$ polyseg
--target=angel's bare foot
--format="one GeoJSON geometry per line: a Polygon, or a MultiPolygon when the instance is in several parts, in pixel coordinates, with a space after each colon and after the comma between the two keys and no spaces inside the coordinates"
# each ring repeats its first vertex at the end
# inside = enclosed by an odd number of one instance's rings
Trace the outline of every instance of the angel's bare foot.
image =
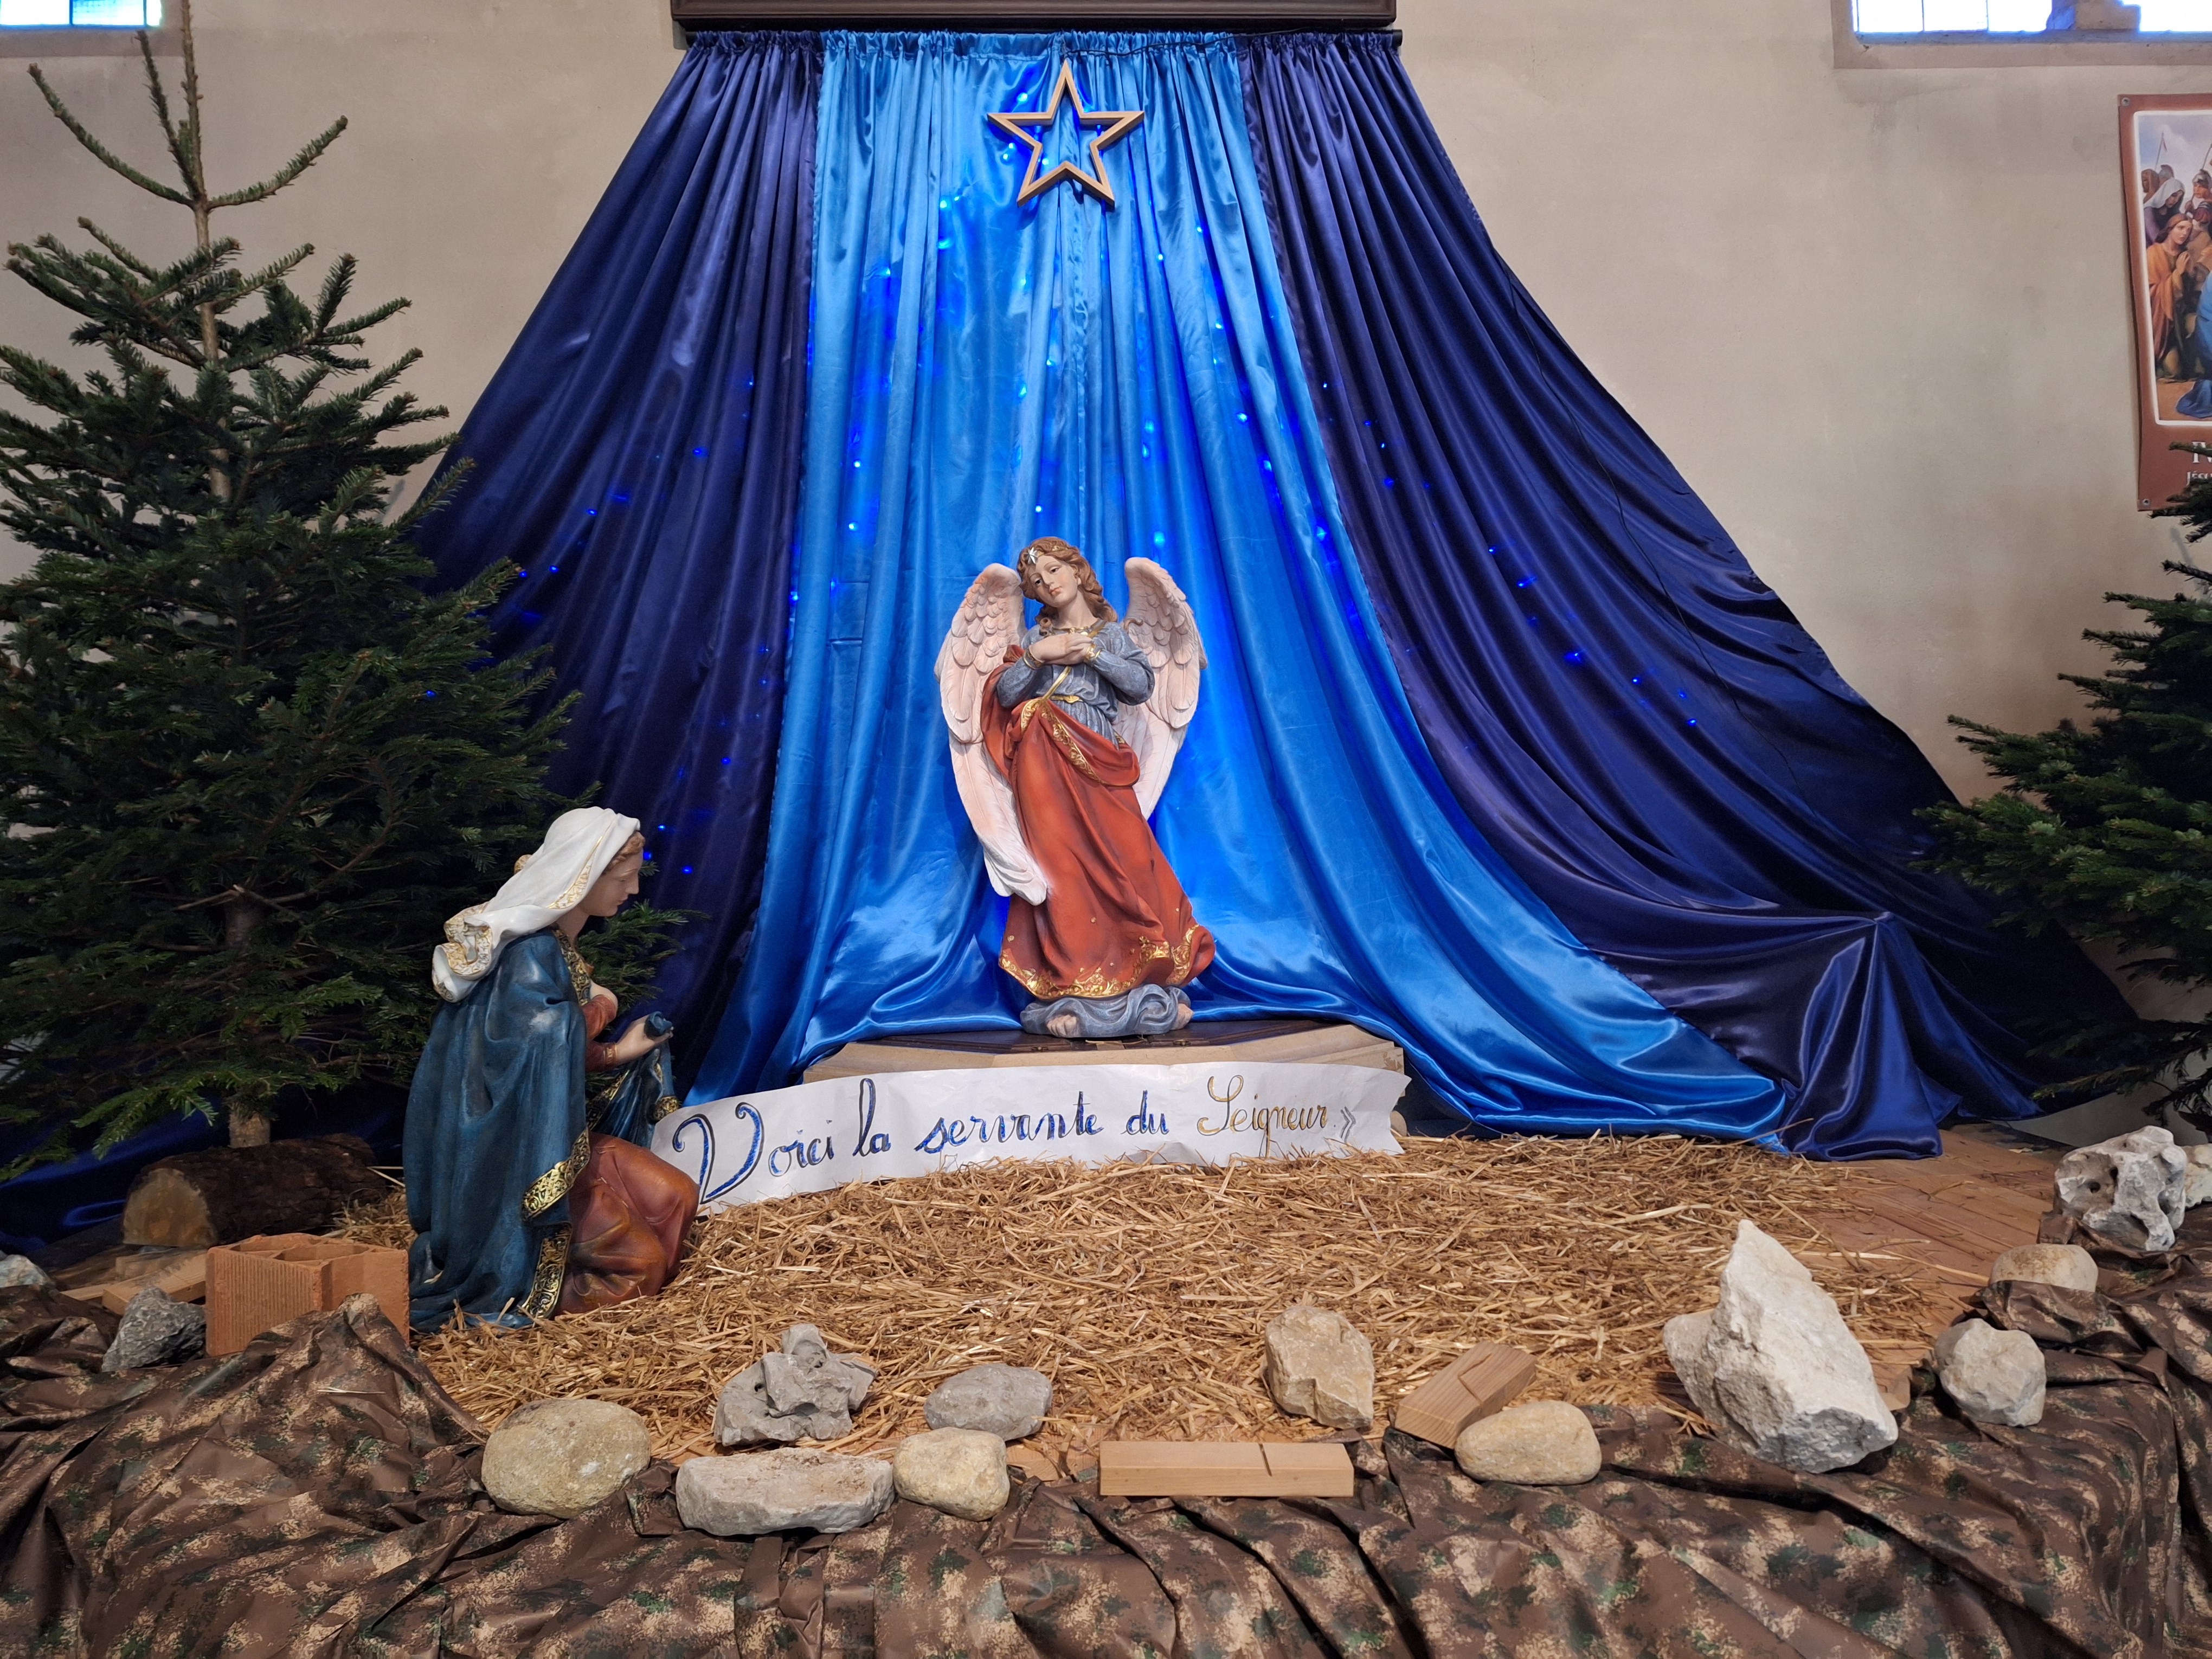
{"type": "Polygon", "coordinates": [[[1180,1030],[1191,1023],[1194,1012],[1188,1001],[1180,1001],[1170,1030],[1180,1030]]]}
{"type": "Polygon", "coordinates": [[[1049,1033],[1064,1039],[1075,1039],[1080,1036],[1081,1025],[1079,1016],[1072,1011],[1064,1011],[1052,1016],[1045,1024],[1049,1033]]]}

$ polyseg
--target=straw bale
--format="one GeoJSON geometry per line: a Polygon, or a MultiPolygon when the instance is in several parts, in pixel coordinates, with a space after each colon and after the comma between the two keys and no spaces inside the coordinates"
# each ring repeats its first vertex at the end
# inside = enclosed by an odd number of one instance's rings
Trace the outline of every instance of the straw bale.
{"type": "MultiPolygon", "coordinates": [[[[1304,1438],[1321,1431],[1278,1412],[1261,1382],[1265,1324],[1294,1300],[1340,1311],[1373,1340],[1382,1408],[1477,1341],[1516,1344],[1537,1359],[1533,1395],[1588,1403],[1659,1404],[1697,1423],[1667,1364],[1659,1330],[1671,1315],[1710,1304],[1740,1218],[1800,1250],[1875,1357],[1924,1349],[1923,1289],[1890,1263],[1839,1251],[1802,1218],[1838,1203],[1838,1170],[1751,1148],[1669,1137],[1412,1140],[1403,1154],[1243,1162],[1229,1167],[1012,1162],[738,1206],[700,1218],[681,1273],[660,1296],[512,1333],[451,1327],[422,1342],[421,1355],[459,1401],[488,1425],[536,1397],[580,1394],[623,1403],[647,1419],[661,1456],[708,1453],[717,1390],[796,1322],[818,1325],[834,1348],[866,1356],[881,1374],[843,1449],[878,1446],[924,1429],[923,1399],[954,1372],[989,1361],[1038,1368],[1054,1380],[1054,1415],[1040,1438],[1079,1455],[1106,1438],[1304,1438]]],[[[349,1218],[351,1236],[404,1245],[408,1233],[397,1202],[349,1218]]]]}

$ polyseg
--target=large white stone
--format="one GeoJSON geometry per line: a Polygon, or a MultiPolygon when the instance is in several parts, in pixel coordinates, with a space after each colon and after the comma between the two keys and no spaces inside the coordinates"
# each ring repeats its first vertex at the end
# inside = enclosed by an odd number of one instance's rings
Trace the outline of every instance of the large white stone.
{"type": "Polygon", "coordinates": [[[2188,1158],[2167,1129],[2153,1126],[2071,1152],[2061,1160],[2055,1176],[2059,1205],[2081,1226],[2126,1250],[2143,1255],[2170,1250],[2186,1210],[2188,1158]]]}
{"type": "Polygon", "coordinates": [[[1303,1304],[1292,1305],[1266,1327],[1265,1385],[1286,1414],[1307,1417],[1329,1426],[1364,1431],[1373,1425],[1374,1362],[1371,1342],[1340,1315],[1303,1304]]]}
{"type": "Polygon", "coordinates": [[[679,1468],[674,1487],[678,1515],[686,1526],[724,1536],[749,1536],[801,1528],[831,1534],[853,1530],[875,1519],[891,1503],[896,1487],[892,1463],[882,1459],[850,1456],[810,1448],[788,1448],[758,1453],[692,1459],[679,1468]]]}
{"type": "Polygon", "coordinates": [[[988,1521],[1004,1507],[1011,1492],[1006,1442],[997,1433],[979,1430],[944,1427],[913,1436],[901,1444],[892,1461],[897,1496],[965,1520],[988,1521]]]}
{"type": "Polygon", "coordinates": [[[1933,1358],[1940,1383],[1966,1416],[1977,1422],[2010,1426],[2027,1426],[2039,1422],[2045,1407],[2046,1377],[2044,1355],[2032,1336],[2022,1331],[1996,1329],[1977,1317],[1950,1327],[1935,1343],[1933,1358]]]}
{"type": "Polygon", "coordinates": [[[615,1402],[584,1398],[561,1398],[530,1402],[511,1413],[487,1439],[479,1470],[485,1492],[504,1510],[573,1519],[613,1492],[651,1461],[650,1435],[641,1417],[615,1402]]]}
{"type": "Polygon", "coordinates": [[[1852,1464],[1897,1439],[1896,1420],[1882,1402],[1868,1358],[1830,1298],[1790,1252],[1748,1221],[1742,1221],[1721,1279],[1719,1301],[1714,1309],[1668,1320],[1662,1334],[1670,1359],[1692,1399],[1724,1439],[1747,1451],[1803,1473],[1820,1473],[1852,1464]]]}
{"type": "Polygon", "coordinates": [[[2183,1148],[2186,1163],[2185,1200],[2187,1206],[2191,1207],[2212,1200],[2212,1145],[2198,1144],[2183,1148]]]}

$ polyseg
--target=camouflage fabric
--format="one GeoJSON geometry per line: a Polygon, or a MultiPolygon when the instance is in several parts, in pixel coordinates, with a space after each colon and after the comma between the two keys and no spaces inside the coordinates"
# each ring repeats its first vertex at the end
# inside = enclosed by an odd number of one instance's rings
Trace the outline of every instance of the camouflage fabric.
{"type": "Polygon", "coordinates": [[[1542,1659],[1849,1659],[2212,1655],[2212,1215],[2199,1212],[2173,1256],[2155,1264],[2112,1260],[2098,1294],[2014,1283],[1984,1292],[1985,1316],[2045,1346],[2051,1382],[2045,1420],[2032,1429],[1983,1428],[1962,1420],[1923,1374],[1897,1445],[1847,1472],[1803,1477],[1683,1431],[1657,1410],[1592,1407],[1606,1468],[1584,1486],[1550,1489],[1471,1481],[1441,1449],[1397,1434],[1352,1446],[1358,1491],[1349,1501],[1111,1499],[1088,1484],[1015,1480],[1012,1501],[990,1522],[966,1522],[902,1501],[870,1527],[845,1535],[719,1540],[680,1526],[664,1464],[574,1522],[503,1515],[474,1481],[482,1437],[366,1298],[269,1334],[232,1358],[104,1376],[96,1369],[114,1317],[30,1290],[0,1291],[0,1653],[82,1655],[708,1655],[784,1659],[1401,1659],[1426,1655],[1542,1659]]]}

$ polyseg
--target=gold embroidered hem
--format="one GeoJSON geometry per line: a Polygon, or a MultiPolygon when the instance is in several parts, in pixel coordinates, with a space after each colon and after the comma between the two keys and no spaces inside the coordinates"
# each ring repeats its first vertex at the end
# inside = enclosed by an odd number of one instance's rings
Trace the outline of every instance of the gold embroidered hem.
{"type": "Polygon", "coordinates": [[[521,1206],[525,1217],[537,1217],[566,1196],[582,1170],[589,1155],[589,1127],[580,1132],[567,1158],[535,1179],[522,1196],[521,1206]]]}
{"type": "Polygon", "coordinates": [[[568,1261],[573,1230],[565,1224],[548,1233],[542,1243],[531,1289],[518,1310],[532,1320],[549,1319],[557,1308],[568,1261]]]}
{"type": "Polygon", "coordinates": [[[1019,982],[1037,1001],[1051,1001],[1065,997],[1099,1000],[1122,995],[1148,981],[1152,963],[1164,958],[1170,962],[1170,974],[1162,983],[1176,988],[1191,979],[1194,957],[1200,944],[1211,940],[1206,929],[1194,922],[1178,945],[1171,947],[1164,939],[1140,939],[1133,943],[1139,962],[1120,975],[1092,972],[1063,984],[1043,974],[1027,972],[1012,959],[1009,949],[1003,945],[998,965],[1019,982]]]}
{"type": "Polygon", "coordinates": [[[557,927],[553,930],[568,973],[577,1004],[580,1007],[588,1006],[591,999],[592,969],[565,932],[557,927]]]}
{"type": "Polygon", "coordinates": [[[672,1095],[664,1095],[655,1103],[651,1113],[650,1121],[656,1123],[681,1109],[682,1103],[681,1097],[672,1095]]]}

